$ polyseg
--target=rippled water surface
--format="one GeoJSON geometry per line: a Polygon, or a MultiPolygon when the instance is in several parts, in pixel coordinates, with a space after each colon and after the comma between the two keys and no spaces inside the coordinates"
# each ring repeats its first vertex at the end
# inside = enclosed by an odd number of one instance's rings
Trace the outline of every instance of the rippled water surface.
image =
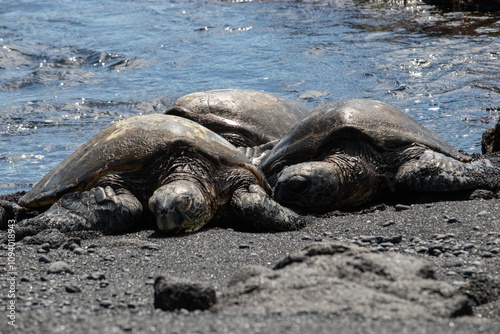
{"type": "Polygon", "coordinates": [[[500,110],[500,15],[472,13],[446,13],[413,1],[393,1],[388,3],[372,1],[191,1],[137,0],[27,1],[1,1],[0,10],[0,194],[27,189],[84,142],[114,121],[139,114],[161,112],[175,99],[191,92],[223,88],[246,88],[262,90],[306,101],[312,105],[344,98],[360,97],[378,99],[402,109],[456,146],[469,152],[479,152],[481,133],[494,125],[500,110]]]}

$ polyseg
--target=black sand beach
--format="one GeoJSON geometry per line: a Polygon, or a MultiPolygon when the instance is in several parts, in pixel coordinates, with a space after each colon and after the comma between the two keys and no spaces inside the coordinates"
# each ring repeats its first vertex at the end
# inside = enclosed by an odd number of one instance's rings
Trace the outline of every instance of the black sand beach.
{"type": "MultiPolygon", "coordinates": [[[[447,201],[408,205],[379,205],[361,212],[335,213],[322,217],[307,216],[308,226],[300,231],[273,233],[258,233],[223,227],[209,226],[197,233],[166,237],[156,232],[153,227],[120,235],[104,236],[92,232],[70,236],[51,230],[15,243],[15,262],[18,274],[15,278],[15,328],[9,324],[8,312],[5,307],[11,301],[4,292],[2,301],[3,319],[0,323],[0,332],[5,333],[245,333],[333,333],[498,333],[500,329],[500,212],[499,199],[477,199],[462,201],[447,201]],[[154,308],[154,281],[159,276],[167,276],[206,284],[217,291],[217,303],[208,310],[188,310],[164,311],[154,308]],[[352,259],[332,269],[326,260],[346,255],[298,255],[301,249],[316,243],[318,248],[341,242],[346,248],[360,246],[377,254],[374,260],[363,260],[364,265],[352,267],[359,271],[359,281],[352,269],[345,269],[352,259]],[[242,272],[253,280],[252,287],[238,295],[236,280],[228,287],[234,274],[249,265],[258,266],[242,272]],[[334,272],[335,282],[322,283],[325,268],[334,272]],[[69,272],[49,273],[49,269],[58,271],[58,261],[66,262],[69,272]],[[281,269],[271,269],[291,254],[290,264],[281,269]],[[403,276],[412,272],[412,265],[420,276],[416,281],[403,276]],[[363,281],[367,273],[376,278],[373,282],[363,281]],[[412,295],[413,289],[420,289],[417,297],[412,295]],[[400,255],[404,259],[395,261],[392,257],[400,255]]],[[[2,277],[7,275],[8,244],[2,244],[2,277]]],[[[2,279],[2,291],[9,291],[9,280],[2,279]]],[[[6,231],[0,231],[5,243],[6,231]]]]}

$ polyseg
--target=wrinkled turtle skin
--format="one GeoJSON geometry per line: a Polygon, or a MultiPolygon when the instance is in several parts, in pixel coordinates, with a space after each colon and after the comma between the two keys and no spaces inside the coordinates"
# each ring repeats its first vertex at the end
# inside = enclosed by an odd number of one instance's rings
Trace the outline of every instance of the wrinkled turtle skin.
{"type": "Polygon", "coordinates": [[[280,206],[269,197],[269,186],[260,172],[249,163],[248,159],[232,145],[220,136],[199,124],[183,118],[159,114],[134,117],[115,123],[87,142],[52,170],[26,194],[18,200],[21,206],[36,209],[51,207],[41,215],[23,222],[24,227],[36,226],[57,228],[63,231],[92,229],[112,233],[125,230],[135,225],[146,206],[155,215],[158,228],[163,232],[196,231],[212,219],[222,215],[246,224],[265,229],[282,230],[298,228],[297,217],[293,212],[280,206]]]}
{"type": "Polygon", "coordinates": [[[174,115],[190,119],[210,129],[223,137],[237,147],[248,148],[244,151],[248,157],[257,157],[272,148],[273,144],[283,136],[309,113],[309,107],[302,103],[273,94],[260,91],[244,89],[223,89],[193,93],[177,99],[165,114],[174,115]]]}
{"type": "Polygon", "coordinates": [[[314,211],[326,211],[353,208],[373,200],[387,193],[456,191],[474,189],[498,189],[498,182],[493,182],[484,175],[499,175],[498,169],[485,159],[472,162],[470,157],[461,153],[437,135],[423,126],[401,111],[382,102],[364,99],[347,99],[323,106],[301,122],[279,141],[262,163],[261,168],[274,185],[274,198],[283,205],[314,211]]]}

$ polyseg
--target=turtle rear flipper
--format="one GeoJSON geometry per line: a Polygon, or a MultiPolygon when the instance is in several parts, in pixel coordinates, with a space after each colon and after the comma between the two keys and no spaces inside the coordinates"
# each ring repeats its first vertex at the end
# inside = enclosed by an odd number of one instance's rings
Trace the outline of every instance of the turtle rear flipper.
{"type": "Polygon", "coordinates": [[[296,213],[289,209],[282,206],[269,197],[267,193],[258,185],[251,185],[246,189],[238,189],[233,195],[231,203],[233,213],[238,220],[242,220],[245,225],[249,225],[255,228],[263,230],[286,231],[302,229],[306,224],[296,213]]]}
{"type": "Polygon", "coordinates": [[[478,189],[497,190],[500,188],[500,168],[496,167],[487,159],[482,159],[471,162],[462,162],[437,152],[428,149],[418,160],[413,160],[403,164],[399,169],[395,177],[394,186],[399,190],[420,192],[432,192],[453,191],[478,189]]]}
{"type": "MultiPolygon", "coordinates": [[[[117,194],[110,186],[104,187],[96,187],[88,191],[71,193],[66,194],[53,205],[44,213],[29,220],[36,225],[43,225],[47,228],[56,228],[63,232],[82,230],[100,230],[106,233],[116,233],[130,228],[134,222],[134,218],[140,215],[143,209],[142,205],[138,199],[125,189],[120,189],[117,194]]],[[[30,222],[26,221],[25,225],[30,222]]]]}

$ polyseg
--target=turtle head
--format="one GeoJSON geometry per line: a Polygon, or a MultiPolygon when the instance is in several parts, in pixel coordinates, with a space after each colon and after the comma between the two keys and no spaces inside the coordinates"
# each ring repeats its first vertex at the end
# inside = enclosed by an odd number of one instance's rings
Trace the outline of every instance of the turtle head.
{"type": "Polygon", "coordinates": [[[206,224],[213,216],[213,210],[203,191],[195,183],[185,180],[178,180],[162,186],[154,192],[149,201],[149,208],[155,215],[158,228],[165,233],[190,232],[198,230],[206,224]]]}
{"type": "Polygon", "coordinates": [[[274,191],[274,196],[276,201],[286,206],[291,206],[309,210],[318,211],[335,208],[337,205],[337,201],[341,195],[341,186],[339,176],[330,163],[324,162],[308,162],[294,165],[284,168],[278,177],[274,191]]]}

